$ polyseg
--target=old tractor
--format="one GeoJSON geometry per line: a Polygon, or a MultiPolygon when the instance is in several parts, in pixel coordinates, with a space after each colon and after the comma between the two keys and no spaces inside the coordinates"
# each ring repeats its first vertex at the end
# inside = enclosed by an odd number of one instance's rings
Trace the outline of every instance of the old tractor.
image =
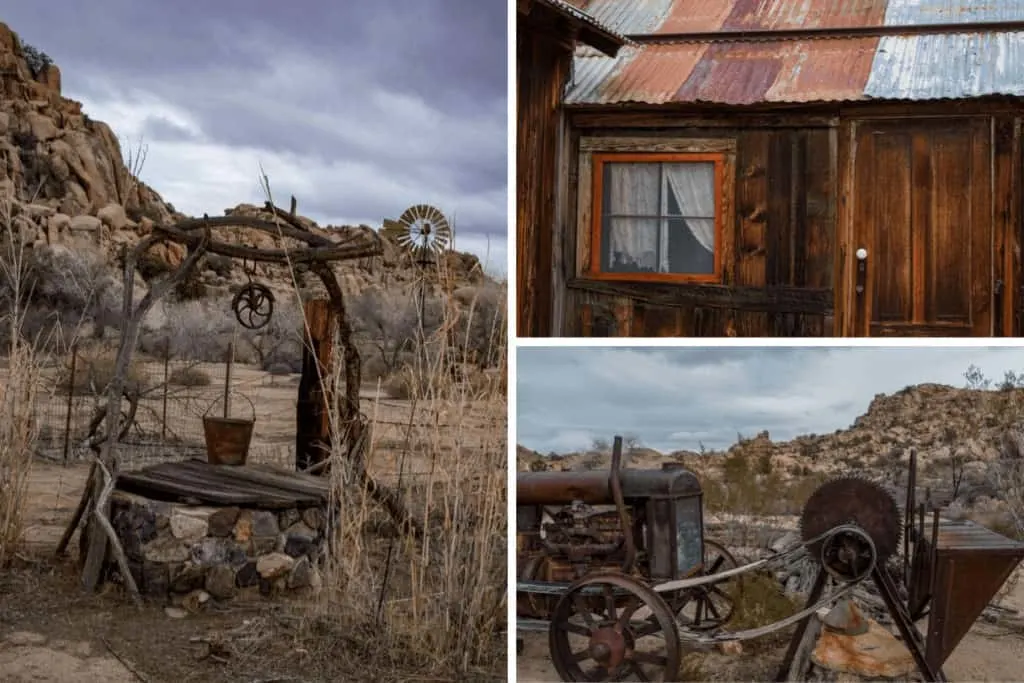
{"type": "Polygon", "coordinates": [[[622,469],[622,439],[615,437],[610,471],[519,472],[517,484],[517,572],[516,603],[518,632],[547,631],[552,663],[563,681],[675,680],[684,649],[758,638],[797,624],[776,680],[790,680],[802,670],[794,661],[806,656],[809,624],[816,612],[848,598],[855,587],[868,580],[874,584],[924,680],[945,681],[942,664],[1024,556],[1024,546],[969,522],[949,522],[934,509],[930,535],[925,531],[925,505],[915,505],[916,461],[912,455],[906,503],[902,511],[887,488],[860,477],[844,477],[827,482],[808,497],[800,518],[800,541],[772,556],[740,566],[724,546],[705,538],[701,484],[693,473],[673,462],[658,470],[622,469]],[[743,599],[741,577],[808,554],[819,568],[805,606],[783,620],[737,632],[728,628],[733,609],[743,599]],[[915,626],[926,614],[930,617],[925,636],[915,626]]]}

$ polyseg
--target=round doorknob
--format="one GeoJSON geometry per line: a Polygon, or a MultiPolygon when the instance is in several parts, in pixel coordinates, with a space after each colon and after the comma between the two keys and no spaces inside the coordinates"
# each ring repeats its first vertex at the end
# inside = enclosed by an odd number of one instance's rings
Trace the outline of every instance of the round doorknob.
{"type": "Polygon", "coordinates": [[[866,260],[868,253],[865,248],[859,248],[855,253],[857,260],[862,261],[866,260]]]}

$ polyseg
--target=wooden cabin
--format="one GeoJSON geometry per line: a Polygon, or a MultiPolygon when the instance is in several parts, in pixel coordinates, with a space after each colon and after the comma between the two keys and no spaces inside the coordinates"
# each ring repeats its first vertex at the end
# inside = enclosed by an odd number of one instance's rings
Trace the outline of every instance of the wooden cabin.
{"type": "Polygon", "coordinates": [[[574,50],[578,42],[612,59],[624,40],[564,0],[517,0],[517,101],[518,123],[517,154],[517,329],[522,336],[550,336],[552,318],[551,307],[551,248],[555,216],[554,193],[560,140],[563,122],[560,112],[561,100],[570,77],[574,50]]]}
{"type": "MultiPolygon", "coordinates": [[[[573,0],[576,8],[627,42],[614,56],[578,43],[559,112],[519,110],[519,309],[541,319],[518,330],[524,336],[1020,336],[1024,283],[1021,271],[1021,129],[1024,89],[1024,1],[944,0],[573,0]],[[553,154],[523,156],[524,143],[551,129],[556,118],[562,127],[553,154]]],[[[553,62],[520,61],[519,84],[550,82],[553,62]]]]}

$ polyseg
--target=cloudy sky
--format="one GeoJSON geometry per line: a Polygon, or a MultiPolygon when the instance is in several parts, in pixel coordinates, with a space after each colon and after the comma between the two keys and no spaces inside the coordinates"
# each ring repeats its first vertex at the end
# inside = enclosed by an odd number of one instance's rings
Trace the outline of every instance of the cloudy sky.
{"type": "Polygon", "coordinates": [[[707,448],[724,448],[736,442],[737,432],[749,437],[766,428],[775,440],[786,440],[802,434],[825,433],[848,427],[878,393],[892,393],[912,384],[933,383],[965,386],[964,372],[973,364],[995,381],[1002,378],[1006,370],[1024,371],[1024,349],[1000,348],[715,348],[520,348],[517,352],[517,443],[541,452],[564,452],[587,448],[595,437],[609,439],[616,434],[636,434],[645,445],[665,452],[679,449],[698,450],[701,441],[707,448]]]}
{"type": "Polygon", "coordinates": [[[144,140],[149,152],[141,177],[184,213],[217,215],[241,202],[264,202],[258,179],[262,163],[278,203],[286,206],[291,193],[298,198],[300,212],[324,224],[367,224],[376,227],[414,203],[432,203],[457,221],[456,247],[486,257],[489,271],[505,273],[507,216],[507,4],[493,0],[376,0],[372,2],[237,0],[179,0],[172,2],[125,0],[6,2],[1,19],[29,43],[50,55],[62,70],[64,95],[82,101],[87,115],[110,124],[123,143],[144,140]]]}

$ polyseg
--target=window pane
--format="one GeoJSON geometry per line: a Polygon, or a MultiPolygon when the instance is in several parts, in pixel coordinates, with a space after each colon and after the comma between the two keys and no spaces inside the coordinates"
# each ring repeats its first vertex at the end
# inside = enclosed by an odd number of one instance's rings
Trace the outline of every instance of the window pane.
{"type": "Polygon", "coordinates": [[[691,162],[689,163],[667,163],[662,165],[667,188],[666,194],[666,204],[663,215],[703,218],[715,218],[715,197],[714,164],[710,162],[691,162]]]}
{"type": "Polygon", "coordinates": [[[660,215],[660,163],[606,163],[603,167],[603,190],[602,205],[604,215],[645,216],[656,217],[660,215]]]}
{"type": "Polygon", "coordinates": [[[606,217],[603,222],[605,233],[601,241],[603,248],[601,271],[616,273],[652,273],[657,272],[659,241],[659,229],[662,221],[658,219],[614,218],[606,217]]]}
{"type": "Polygon", "coordinates": [[[667,265],[665,272],[680,274],[714,274],[715,219],[686,218],[665,220],[668,246],[663,250],[667,255],[667,265]]]}

